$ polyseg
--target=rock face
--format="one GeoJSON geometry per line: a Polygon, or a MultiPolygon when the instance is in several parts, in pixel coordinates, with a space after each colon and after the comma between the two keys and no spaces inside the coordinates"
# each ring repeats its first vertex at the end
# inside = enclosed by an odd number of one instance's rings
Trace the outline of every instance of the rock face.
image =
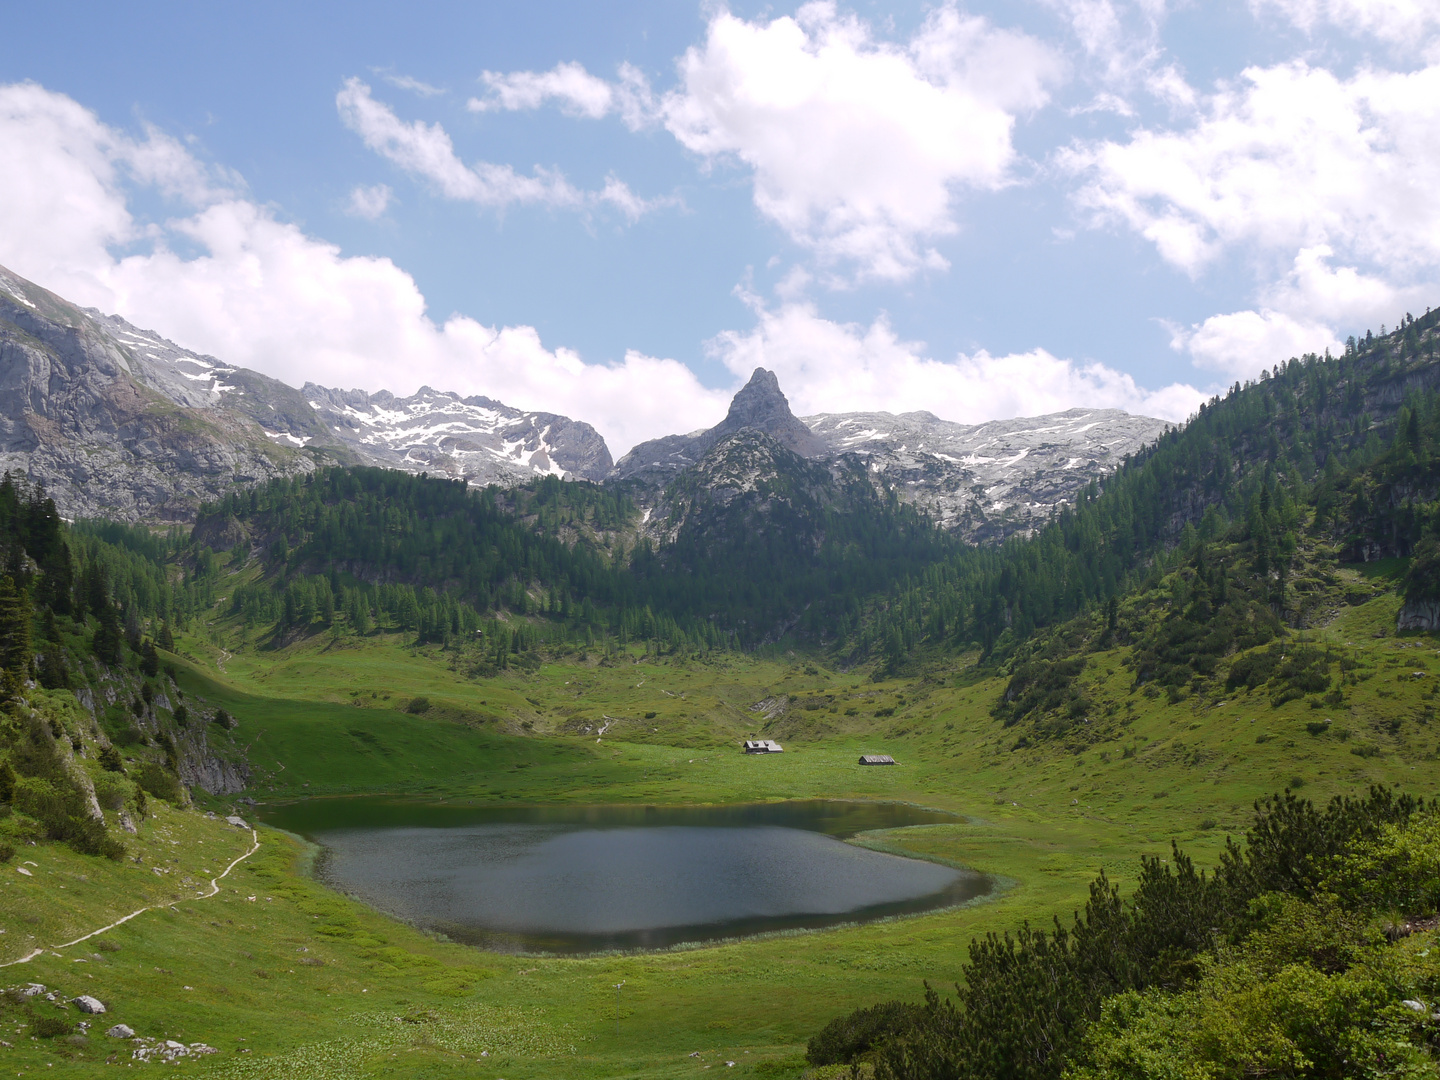
{"type": "Polygon", "coordinates": [[[613,459],[603,439],[591,425],[553,414],[520,411],[483,396],[466,398],[425,387],[407,399],[384,392],[372,395],[356,390],[334,390],[307,383],[301,393],[332,433],[360,459],[376,465],[463,478],[476,485],[520,483],[538,474],[600,481],[610,473],[613,459]]]}
{"type": "Polygon", "coordinates": [[[1414,631],[1435,632],[1440,629],[1440,600],[1423,600],[1413,599],[1406,602],[1399,614],[1397,621],[1397,631],[1414,631]]]}
{"type": "Polygon", "coordinates": [[[126,521],[190,521],[197,506],[237,485],[310,471],[325,464],[366,464],[461,477],[477,484],[514,484],[543,474],[600,479],[611,471],[610,453],[594,428],[553,414],[523,412],[485,398],[462,398],[426,388],[406,399],[306,385],[304,390],[194,352],[116,317],[77,307],[0,267],[0,470],[13,470],[44,486],[65,517],[91,516],[126,521]]]}
{"type": "Polygon", "coordinates": [[[715,427],[685,435],[672,435],[637,445],[616,464],[612,476],[617,479],[642,478],[655,483],[696,465],[718,444],[741,431],[761,432],[802,457],[815,458],[827,455],[827,446],[808,426],[794,416],[774,374],[764,368],[757,368],[748,383],[736,394],[726,418],[715,427]]]}
{"type": "Polygon", "coordinates": [[[865,459],[871,472],[882,477],[905,499],[926,510],[939,525],[974,542],[996,541],[1012,534],[1030,532],[1088,484],[1118,467],[1126,456],[1154,441],[1170,424],[1114,410],[1073,409],[1060,413],[967,426],[942,420],[927,412],[826,414],[804,418],[804,423],[826,444],[828,456],[855,454],[865,459]]]}
{"type": "MultiPolygon", "coordinates": [[[[230,394],[239,389],[216,362],[186,354],[165,342],[164,352],[146,347],[139,336],[120,336],[119,329],[0,268],[0,469],[15,470],[44,485],[65,517],[100,516],[121,520],[186,520],[198,501],[216,496],[232,485],[314,469],[316,457],[273,442],[245,410],[224,407],[230,394]]],[[[256,392],[284,385],[249,372],[256,392]]]]}
{"type": "Polygon", "coordinates": [[[663,540],[676,523],[673,502],[662,489],[679,475],[715,491],[722,503],[736,487],[734,437],[746,432],[763,434],[804,459],[831,466],[836,476],[863,472],[926,511],[937,524],[975,543],[992,542],[1033,530],[1092,481],[1114,470],[1124,459],[1161,435],[1167,423],[1114,410],[1073,409],[1062,413],[967,426],[942,420],[927,412],[825,414],[798,419],[792,413],[773,373],[761,368],[735,397],[725,421],[711,429],[641,443],[617,463],[611,478],[626,481],[640,505],[653,512],[646,520],[655,538],[663,540]]]}

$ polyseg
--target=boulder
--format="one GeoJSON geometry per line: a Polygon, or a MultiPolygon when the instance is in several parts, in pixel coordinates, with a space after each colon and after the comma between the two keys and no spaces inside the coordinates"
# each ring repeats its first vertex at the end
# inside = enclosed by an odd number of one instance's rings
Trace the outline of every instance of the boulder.
{"type": "Polygon", "coordinates": [[[242,818],[236,815],[226,816],[226,822],[238,828],[249,828],[249,824],[242,818]]]}
{"type": "Polygon", "coordinates": [[[130,1039],[135,1037],[135,1031],[127,1025],[123,1024],[117,1024],[108,1030],[106,1033],[108,1037],[122,1039],[130,1039]]]}
{"type": "Polygon", "coordinates": [[[82,1012],[89,1014],[102,1014],[106,1012],[106,1006],[99,1000],[89,995],[82,995],[72,999],[72,1003],[82,1012]]]}

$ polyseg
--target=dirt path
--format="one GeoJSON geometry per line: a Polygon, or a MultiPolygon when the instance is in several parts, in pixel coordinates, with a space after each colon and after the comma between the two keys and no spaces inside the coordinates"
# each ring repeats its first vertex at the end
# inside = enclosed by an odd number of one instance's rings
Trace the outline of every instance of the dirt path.
{"type": "MultiPolygon", "coordinates": [[[[177,900],[170,902],[143,907],[105,926],[101,927],[71,941],[50,947],[53,950],[68,948],[115,928],[148,911],[166,907],[171,907],[185,900],[177,900]]],[[[250,850],[233,860],[220,875],[210,880],[210,892],[189,899],[197,900],[208,899],[218,894],[220,890],[219,881],[223,879],[240,863],[255,853],[260,845],[257,830],[251,829],[253,844],[250,850]]],[[[0,964],[0,968],[26,963],[43,954],[47,950],[40,948],[19,959],[0,964]]]]}

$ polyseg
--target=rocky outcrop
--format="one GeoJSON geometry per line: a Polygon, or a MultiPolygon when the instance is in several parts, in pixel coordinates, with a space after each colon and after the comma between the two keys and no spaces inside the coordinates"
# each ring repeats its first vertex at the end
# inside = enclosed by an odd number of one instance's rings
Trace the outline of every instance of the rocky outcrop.
{"type": "Polygon", "coordinates": [[[1401,610],[1397,620],[1397,629],[1401,631],[1414,631],[1435,632],[1440,631],[1440,600],[1435,599],[1417,600],[1413,599],[1407,601],[1401,610]]]}
{"type": "Polygon", "coordinates": [[[881,478],[903,498],[925,510],[939,525],[974,542],[994,542],[1017,533],[1028,534],[1093,481],[1115,470],[1126,457],[1152,442],[1170,425],[1163,421],[1114,410],[1072,409],[1061,413],[967,425],[942,420],[928,412],[821,414],[803,420],[824,443],[830,456],[859,455],[873,475],[881,478]]]}
{"type": "Polygon", "coordinates": [[[822,414],[801,419],[794,417],[773,373],[761,368],[735,397],[725,421],[713,428],[687,435],[674,435],[640,444],[617,463],[611,477],[626,484],[633,497],[649,511],[647,532],[663,541],[674,520],[674,502],[665,487],[677,478],[715,487],[720,499],[733,484],[734,448],[716,457],[739,433],[758,433],[807,460],[829,466],[835,475],[862,473],[926,512],[938,525],[975,543],[996,542],[1014,534],[1031,532],[1092,482],[1116,469],[1126,457],[1155,440],[1169,426],[1163,421],[1114,410],[1076,409],[1044,416],[966,425],[945,421],[927,412],[822,414]]]}
{"type": "Polygon", "coordinates": [[[274,443],[244,411],[223,407],[223,393],[208,401],[165,374],[169,360],[148,355],[136,341],[117,336],[114,326],[0,269],[0,469],[16,471],[43,485],[63,515],[103,517],[116,520],[186,521],[200,501],[216,497],[234,485],[314,469],[317,458],[274,443]]]}
{"type": "Polygon", "coordinates": [[[774,374],[764,368],[757,368],[749,381],[735,396],[725,419],[715,427],[685,435],[673,435],[639,444],[617,462],[611,476],[620,480],[636,478],[651,482],[663,482],[671,476],[697,465],[720,442],[742,431],[752,431],[764,434],[792,452],[808,458],[825,456],[827,449],[825,442],[794,416],[774,374]]]}
{"type": "Polygon", "coordinates": [[[591,425],[551,413],[525,412],[483,396],[467,397],[426,387],[404,399],[384,391],[373,395],[357,390],[334,390],[307,383],[301,393],[332,434],[360,460],[382,466],[466,479],[474,485],[513,485],[544,474],[599,482],[611,472],[612,458],[604,440],[591,425]]]}

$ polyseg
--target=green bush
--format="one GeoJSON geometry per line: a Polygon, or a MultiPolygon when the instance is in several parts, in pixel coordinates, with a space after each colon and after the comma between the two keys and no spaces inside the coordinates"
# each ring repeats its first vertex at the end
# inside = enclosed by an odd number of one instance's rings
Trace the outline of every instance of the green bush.
{"type": "Polygon", "coordinates": [[[36,1038],[49,1039],[69,1035],[74,1029],[73,1023],[65,1017],[47,1013],[33,1017],[31,1023],[31,1031],[36,1038]]]}
{"type": "Polygon", "coordinates": [[[1440,813],[1432,812],[1414,817],[1404,825],[1387,824],[1375,839],[1357,846],[1356,850],[1334,860],[1327,887],[1353,908],[1397,912],[1406,915],[1431,915],[1440,909],[1440,813]]]}
{"type": "Polygon", "coordinates": [[[428,697],[418,696],[411,699],[405,708],[407,713],[419,715],[427,711],[432,707],[428,697]]]}
{"type": "Polygon", "coordinates": [[[119,811],[132,796],[133,788],[129,781],[117,772],[106,771],[96,778],[94,784],[97,800],[104,810],[119,811]]]}
{"type": "Polygon", "coordinates": [[[15,849],[13,845],[7,842],[0,842],[0,863],[7,863],[14,857],[15,849]]]}
{"type": "Polygon", "coordinates": [[[924,1006],[898,1001],[889,1001],[858,1010],[833,1020],[808,1041],[806,1056],[808,1063],[817,1066],[854,1063],[884,1042],[892,1041],[909,1033],[923,1017],[924,1006]]]}
{"type": "Polygon", "coordinates": [[[136,782],[143,791],[174,805],[181,805],[184,800],[183,787],[176,775],[156,762],[144,762],[136,772],[136,782]]]}

